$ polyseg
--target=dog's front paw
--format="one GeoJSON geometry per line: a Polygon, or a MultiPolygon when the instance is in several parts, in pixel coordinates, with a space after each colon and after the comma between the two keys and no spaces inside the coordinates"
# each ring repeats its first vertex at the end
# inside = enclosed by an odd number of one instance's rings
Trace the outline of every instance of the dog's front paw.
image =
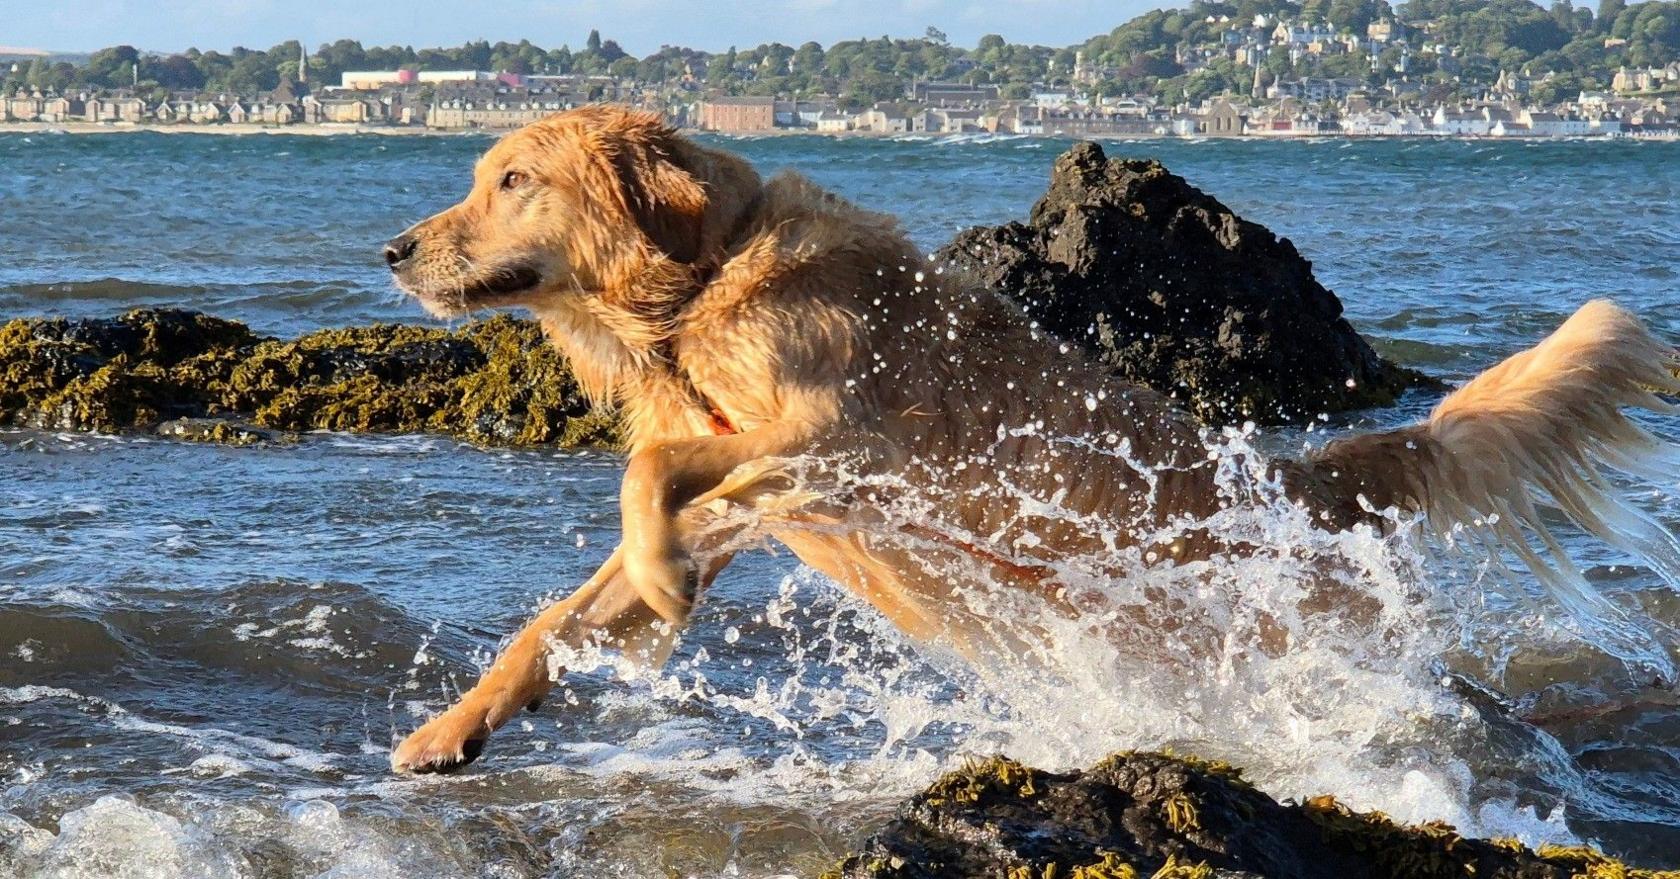
{"type": "Polygon", "coordinates": [[[489,710],[478,703],[462,701],[430,720],[403,740],[391,754],[392,770],[401,773],[451,773],[478,759],[493,728],[489,710]]]}
{"type": "Polygon", "coordinates": [[[679,546],[672,545],[645,552],[626,554],[624,561],[624,575],[639,597],[666,622],[679,627],[685,624],[692,609],[699,590],[699,570],[691,556],[679,546]]]}

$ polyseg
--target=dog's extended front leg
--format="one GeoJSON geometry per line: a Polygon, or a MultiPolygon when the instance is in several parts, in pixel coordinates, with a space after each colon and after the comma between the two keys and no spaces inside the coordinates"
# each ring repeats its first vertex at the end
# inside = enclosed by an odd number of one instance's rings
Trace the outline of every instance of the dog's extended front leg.
{"type": "MultiPolygon", "coordinates": [[[[408,736],[391,754],[391,767],[398,772],[450,772],[477,759],[489,735],[525,707],[534,707],[555,685],[549,658],[556,646],[579,646],[592,641],[609,647],[646,651],[647,656],[632,656],[658,664],[677,636],[677,628],[662,624],[659,616],[643,602],[625,577],[621,546],[583,586],[545,610],[515,636],[473,687],[453,705],[408,736]]],[[[708,583],[728,564],[733,554],[727,551],[715,551],[707,558],[702,580],[708,583]]],[[[735,532],[731,529],[716,529],[697,541],[706,548],[716,550],[735,532]]]]}
{"type": "Polygon", "coordinates": [[[659,443],[635,453],[629,460],[621,492],[623,540],[621,545],[625,575],[643,601],[666,622],[679,626],[687,620],[698,592],[701,575],[679,537],[678,516],[687,504],[719,488],[739,467],[762,458],[782,456],[806,450],[810,433],[803,425],[772,424],[740,434],[700,437],[659,443]]]}

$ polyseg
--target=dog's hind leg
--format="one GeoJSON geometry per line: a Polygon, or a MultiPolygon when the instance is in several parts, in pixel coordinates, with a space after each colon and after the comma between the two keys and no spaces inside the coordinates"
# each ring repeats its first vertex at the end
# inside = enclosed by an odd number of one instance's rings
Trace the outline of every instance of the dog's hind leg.
{"type": "MultiPolygon", "coordinates": [[[[640,597],[626,577],[621,546],[590,579],[568,597],[548,607],[518,633],[471,689],[449,708],[409,735],[391,754],[392,769],[399,772],[451,772],[477,759],[489,735],[525,707],[535,708],[556,683],[557,674],[550,669],[550,658],[556,647],[595,643],[623,651],[634,660],[654,665],[661,664],[677,640],[678,628],[665,622],[640,597]]],[[[733,552],[722,548],[739,529],[722,527],[689,538],[701,559],[700,586],[708,585],[733,557],[733,552]]]]}

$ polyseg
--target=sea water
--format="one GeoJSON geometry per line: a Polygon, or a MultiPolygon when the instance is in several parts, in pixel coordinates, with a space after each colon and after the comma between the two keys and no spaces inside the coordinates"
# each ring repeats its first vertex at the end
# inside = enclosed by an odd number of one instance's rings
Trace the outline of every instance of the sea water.
{"type": "MultiPolygon", "coordinates": [[[[233,449],[148,438],[0,431],[0,874],[32,876],[811,876],[889,816],[896,803],[969,755],[1002,752],[1048,768],[1087,765],[1113,749],[1170,747],[1234,761],[1277,797],[1333,793],[1352,805],[1527,841],[1591,841],[1650,865],[1680,866],[1680,701],[1660,664],[1622,663],[1521,575],[1513,581],[1398,530],[1326,535],[1284,503],[1233,514],[1215,525],[1263,547],[1249,558],[1103,579],[1070,565],[1061,578],[1117,607],[1170,608],[1181,638],[1114,638],[1113,619],[1045,619],[1053,638],[1032,656],[977,665],[909,642],[871,610],[772,547],[739,558],[708,596],[669,666],[655,674],[581,656],[541,711],[516,717],[469,772],[449,778],[396,778],[386,770],[390,744],[448,701],[524,618],[589,575],[615,542],[618,458],[602,452],[476,449],[441,437],[309,435],[296,444],[233,449]],[[1358,615],[1299,611],[1326,575],[1361,598],[1358,615]],[[1258,648],[1261,621],[1288,632],[1287,650],[1258,648]]],[[[1671,339],[1680,337],[1680,144],[1339,141],[1268,143],[1106,142],[1111,156],[1153,156],[1244,215],[1293,240],[1383,354],[1453,382],[1538,339],[1589,297],[1612,296],[1671,339]]],[[[0,134],[0,316],[106,316],[139,305],[196,307],[279,336],[343,324],[422,319],[391,287],[378,255],[383,240],[460,196],[486,137],[66,136],[0,134]]],[[[917,141],[778,137],[713,140],[769,170],[791,167],[869,207],[895,214],[928,251],[963,227],[1024,217],[1065,141],[1013,138],[917,141]]],[[[1585,572],[1673,662],[1680,600],[1634,560],[1572,533],[1565,542],[1585,572]]],[[[1387,426],[1421,417],[1434,398],[1416,392],[1396,407],[1329,418],[1313,427],[1216,436],[1235,479],[1251,445],[1286,453],[1339,431],[1387,426]]],[[[1680,484],[1637,484],[1635,506],[1680,527],[1680,484]]],[[[978,596],[1001,612],[1032,614],[1009,596],[978,596]]]]}

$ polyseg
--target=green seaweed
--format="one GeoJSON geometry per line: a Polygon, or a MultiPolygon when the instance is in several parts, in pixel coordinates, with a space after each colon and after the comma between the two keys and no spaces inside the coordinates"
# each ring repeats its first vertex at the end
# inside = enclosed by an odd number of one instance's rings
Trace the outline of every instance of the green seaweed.
{"type": "Polygon", "coordinates": [[[1680,879],[1680,870],[1651,870],[1632,868],[1589,847],[1547,845],[1540,848],[1536,855],[1547,863],[1570,870],[1570,879],[1680,879]]]}
{"type": "Polygon", "coordinates": [[[1327,795],[1283,804],[1254,788],[1229,764],[1170,754],[1121,752],[1083,772],[1047,773],[1003,757],[973,762],[940,778],[902,808],[897,817],[824,876],[881,879],[952,879],[1001,876],[1016,879],[1208,879],[1222,870],[1263,877],[1416,879],[1680,879],[1680,872],[1632,868],[1591,848],[1544,846],[1537,852],[1512,839],[1469,839],[1444,822],[1404,825],[1379,812],[1358,812],[1327,795]]]}
{"type": "Polygon", "coordinates": [[[964,803],[976,803],[990,794],[1024,798],[1030,798],[1038,792],[1035,781],[1042,773],[1006,757],[995,756],[984,760],[969,760],[962,767],[944,775],[929,786],[922,797],[929,806],[937,806],[947,802],[964,803]]]}
{"type": "MultiPolygon", "coordinates": [[[[455,330],[392,324],[321,330],[288,341],[259,337],[243,325],[189,311],[140,309],[110,320],[17,319],[0,326],[0,423],[51,429],[115,432],[149,428],[167,419],[236,418],[258,427],[294,432],[316,430],[399,433],[435,432],[485,446],[615,446],[619,440],[616,421],[610,414],[592,411],[563,357],[547,342],[535,322],[500,316],[455,330]]],[[[194,429],[185,438],[243,443],[251,436],[239,430],[194,429]]]]}

